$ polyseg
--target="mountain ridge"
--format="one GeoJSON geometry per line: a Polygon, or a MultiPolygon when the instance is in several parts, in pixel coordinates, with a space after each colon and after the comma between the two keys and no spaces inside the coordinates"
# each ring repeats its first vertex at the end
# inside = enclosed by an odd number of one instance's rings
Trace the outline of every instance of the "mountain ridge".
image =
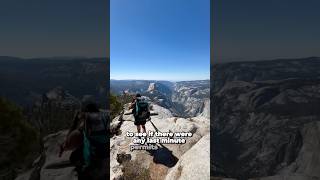
{"type": "Polygon", "coordinates": [[[80,97],[85,94],[91,94],[101,99],[106,95],[106,89],[108,86],[108,74],[109,68],[108,64],[109,58],[102,58],[63,60],[64,59],[56,60],[38,59],[24,60],[13,58],[16,60],[11,60],[0,58],[0,78],[1,84],[0,95],[13,101],[20,105],[25,106],[32,104],[32,97],[34,94],[41,95],[53,88],[60,86],[67,90],[76,97],[80,97]]]}
{"type": "Polygon", "coordinates": [[[205,102],[210,100],[210,81],[187,81],[175,82],[175,83],[167,81],[144,81],[111,81],[110,87],[112,92],[116,94],[121,94],[126,93],[133,94],[140,93],[141,95],[148,96],[154,102],[162,106],[171,110],[176,116],[185,117],[190,117],[195,116],[201,114],[204,110],[209,108],[205,102]]]}
{"type": "Polygon", "coordinates": [[[213,166],[217,167],[211,172],[215,176],[243,179],[320,179],[317,173],[320,167],[316,156],[313,163],[306,165],[308,160],[308,153],[319,152],[319,146],[312,146],[308,143],[320,135],[317,129],[320,117],[318,110],[320,106],[320,72],[320,58],[303,58],[302,59],[256,62],[238,62],[213,65],[211,75],[213,77],[211,87],[212,100],[211,113],[213,128],[213,137],[211,141],[213,166]],[[313,133],[306,133],[307,129],[313,133]]]}

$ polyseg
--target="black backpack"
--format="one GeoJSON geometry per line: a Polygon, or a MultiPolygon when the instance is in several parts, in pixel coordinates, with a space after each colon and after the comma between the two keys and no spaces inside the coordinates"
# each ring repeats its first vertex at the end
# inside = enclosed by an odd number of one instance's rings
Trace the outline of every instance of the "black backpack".
{"type": "Polygon", "coordinates": [[[150,116],[149,107],[149,105],[146,101],[142,100],[137,100],[136,102],[135,113],[134,115],[136,120],[145,120],[149,118],[150,116]]]}
{"type": "Polygon", "coordinates": [[[88,113],[85,122],[85,126],[83,132],[83,156],[85,167],[88,167],[93,159],[102,159],[107,157],[107,156],[105,152],[105,148],[108,141],[107,134],[107,126],[106,124],[107,118],[104,112],[96,112],[92,113],[88,113]],[[88,129],[90,129],[90,133],[88,133],[88,129]]]}

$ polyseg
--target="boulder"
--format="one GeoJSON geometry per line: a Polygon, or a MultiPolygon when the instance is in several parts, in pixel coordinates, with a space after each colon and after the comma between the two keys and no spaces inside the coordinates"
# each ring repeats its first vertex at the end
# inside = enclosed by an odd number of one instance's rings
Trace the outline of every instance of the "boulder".
{"type": "Polygon", "coordinates": [[[166,180],[178,179],[197,180],[199,179],[208,180],[210,179],[210,162],[207,157],[210,157],[210,134],[208,134],[203,137],[190,149],[184,154],[183,154],[178,162],[170,171],[166,177],[166,180]]]}
{"type": "Polygon", "coordinates": [[[29,171],[18,176],[15,180],[76,180],[78,179],[76,171],[74,166],[69,163],[69,158],[72,151],[67,151],[60,157],[58,156],[60,151],[59,144],[63,143],[67,134],[67,131],[60,131],[56,133],[49,135],[43,139],[44,143],[44,151],[40,157],[34,162],[34,167],[29,171]]]}

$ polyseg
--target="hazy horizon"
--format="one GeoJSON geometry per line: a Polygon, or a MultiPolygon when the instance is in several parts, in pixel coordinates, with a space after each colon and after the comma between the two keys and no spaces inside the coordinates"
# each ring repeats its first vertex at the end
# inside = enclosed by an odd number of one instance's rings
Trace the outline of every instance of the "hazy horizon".
{"type": "Polygon", "coordinates": [[[42,59],[40,58],[47,59],[68,59],[72,58],[81,59],[79,58],[85,59],[102,58],[110,58],[105,56],[106,57],[93,56],[89,57],[91,56],[38,56],[26,57],[18,56],[4,55],[0,55],[0,59],[2,57],[14,58],[23,59],[42,59]]]}
{"type": "Polygon", "coordinates": [[[158,79],[160,80],[154,79],[112,79],[112,78],[109,80],[114,81],[164,81],[173,82],[188,81],[210,81],[210,79],[203,79],[187,80],[172,80],[158,79]]]}
{"type": "Polygon", "coordinates": [[[320,58],[320,56],[311,56],[297,57],[293,57],[287,56],[289,57],[277,57],[271,58],[255,59],[237,58],[214,58],[212,64],[232,63],[235,62],[258,62],[267,61],[284,60],[295,60],[311,58],[320,58]]]}

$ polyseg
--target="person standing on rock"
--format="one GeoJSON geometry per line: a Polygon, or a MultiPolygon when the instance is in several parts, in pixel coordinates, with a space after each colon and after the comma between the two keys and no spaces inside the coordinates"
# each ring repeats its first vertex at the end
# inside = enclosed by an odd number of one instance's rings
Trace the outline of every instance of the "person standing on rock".
{"type": "Polygon", "coordinates": [[[138,133],[145,132],[146,134],[146,127],[145,129],[146,120],[150,118],[149,104],[142,98],[140,94],[136,94],[135,99],[134,97],[133,101],[130,106],[129,109],[133,109],[132,111],[135,120],[134,123],[137,127],[137,129],[138,133]]]}
{"type": "Polygon", "coordinates": [[[76,170],[78,173],[78,179],[81,180],[105,180],[107,177],[107,157],[106,148],[108,139],[107,136],[107,127],[108,117],[105,112],[100,111],[96,102],[87,102],[82,110],[76,116],[73,125],[69,131],[67,138],[64,144],[60,146],[60,151],[59,156],[61,156],[64,150],[73,150],[73,151],[70,157],[70,162],[76,166],[76,170]]]}

